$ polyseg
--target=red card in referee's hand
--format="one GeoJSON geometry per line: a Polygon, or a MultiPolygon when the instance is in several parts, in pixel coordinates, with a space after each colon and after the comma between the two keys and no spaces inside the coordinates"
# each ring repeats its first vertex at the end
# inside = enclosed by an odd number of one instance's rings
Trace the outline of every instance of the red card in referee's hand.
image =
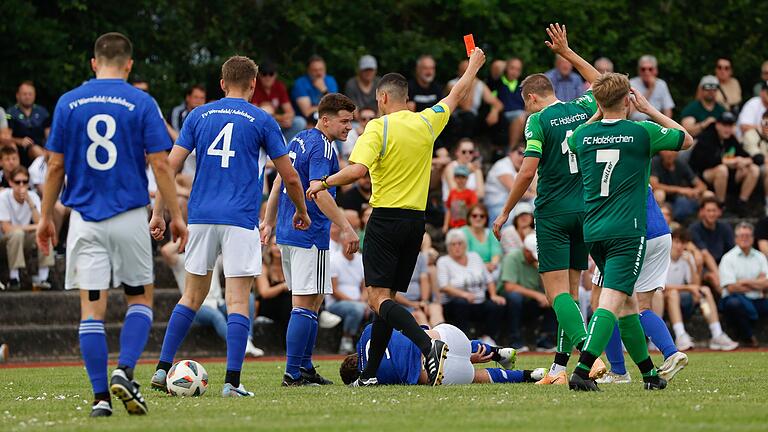
{"type": "Polygon", "coordinates": [[[464,41],[466,49],[467,55],[469,57],[470,57],[472,52],[475,48],[474,37],[473,39],[473,34],[469,34],[464,36],[464,41]]]}

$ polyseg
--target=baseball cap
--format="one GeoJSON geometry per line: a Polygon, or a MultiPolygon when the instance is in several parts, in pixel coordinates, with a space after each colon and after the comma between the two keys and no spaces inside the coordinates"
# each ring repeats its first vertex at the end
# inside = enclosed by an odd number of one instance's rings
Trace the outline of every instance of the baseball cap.
{"type": "Polygon", "coordinates": [[[704,88],[702,89],[710,90],[719,88],[719,82],[718,80],[715,76],[711,75],[707,75],[703,77],[702,77],[698,86],[704,88]]]}
{"type": "Polygon", "coordinates": [[[268,75],[277,73],[277,69],[276,65],[272,62],[268,60],[263,61],[259,66],[259,73],[264,75],[268,75]]]}
{"type": "Polygon", "coordinates": [[[717,122],[724,124],[735,124],[737,120],[735,115],[729,111],[725,111],[717,118],[717,122]]]}
{"type": "Polygon", "coordinates": [[[533,255],[534,259],[538,261],[537,242],[536,233],[530,233],[525,237],[524,241],[524,245],[525,249],[529,251],[533,255]]]}
{"type": "Polygon", "coordinates": [[[520,202],[515,206],[514,211],[514,216],[516,217],[523,214],[533,214],[534,210],[534,209],[533,205],[527,202],[520,202]]]}
{"type": "Polygon", "coordinates": [[[457,165],[455,169],[454,170],[454,176],[468,177],[470,173],[468,168],[466,166],[462,165],[457,165]]]}
{"type": "Polygon", "coordinates": [[[377,69],[377,62],[376,58],[371,55],[363,55],[359,60],[358,66],[358,70],[377,69]]]}

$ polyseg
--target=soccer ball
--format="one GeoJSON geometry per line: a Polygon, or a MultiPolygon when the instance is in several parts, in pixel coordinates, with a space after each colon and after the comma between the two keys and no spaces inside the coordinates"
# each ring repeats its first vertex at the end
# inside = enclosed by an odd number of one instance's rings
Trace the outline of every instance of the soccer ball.
{"type": "Polygon", "coordinates": [[[167,387],[170,394],[176,396],[201,396],[206,392],[208,385],[208,374],[201,364],[193,360],[183,360],[178,362],[169,370],[166,381],[167,387]]]}

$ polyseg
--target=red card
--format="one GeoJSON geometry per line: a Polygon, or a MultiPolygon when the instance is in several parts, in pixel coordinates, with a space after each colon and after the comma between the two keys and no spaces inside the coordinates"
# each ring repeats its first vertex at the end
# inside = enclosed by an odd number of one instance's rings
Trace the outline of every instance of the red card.
{"type": "Polygon", "coordinates": [[[464,36],[464,41],[466,49],[467,55],[469,57],[470,57],[472,52],[475,48],[474,37],[473,39],[473,34],[469,34],[464,36]]]}

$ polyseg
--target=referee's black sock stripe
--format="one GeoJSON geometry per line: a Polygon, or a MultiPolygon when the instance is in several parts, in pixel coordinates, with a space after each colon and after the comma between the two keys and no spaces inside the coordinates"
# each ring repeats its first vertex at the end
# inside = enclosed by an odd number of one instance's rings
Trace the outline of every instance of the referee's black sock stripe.
{"type": "Polygon", "coordinates": [[[379,314],[386,322],[389,325],[395,329],[400,331],[414,343],[422,352],[425,356],[429,354],[432,342],[430,337],[426,334],[425,330],[420,327],[411,313],[402,306],[390,299],[386,299],[379,307],[379,314]]]}

